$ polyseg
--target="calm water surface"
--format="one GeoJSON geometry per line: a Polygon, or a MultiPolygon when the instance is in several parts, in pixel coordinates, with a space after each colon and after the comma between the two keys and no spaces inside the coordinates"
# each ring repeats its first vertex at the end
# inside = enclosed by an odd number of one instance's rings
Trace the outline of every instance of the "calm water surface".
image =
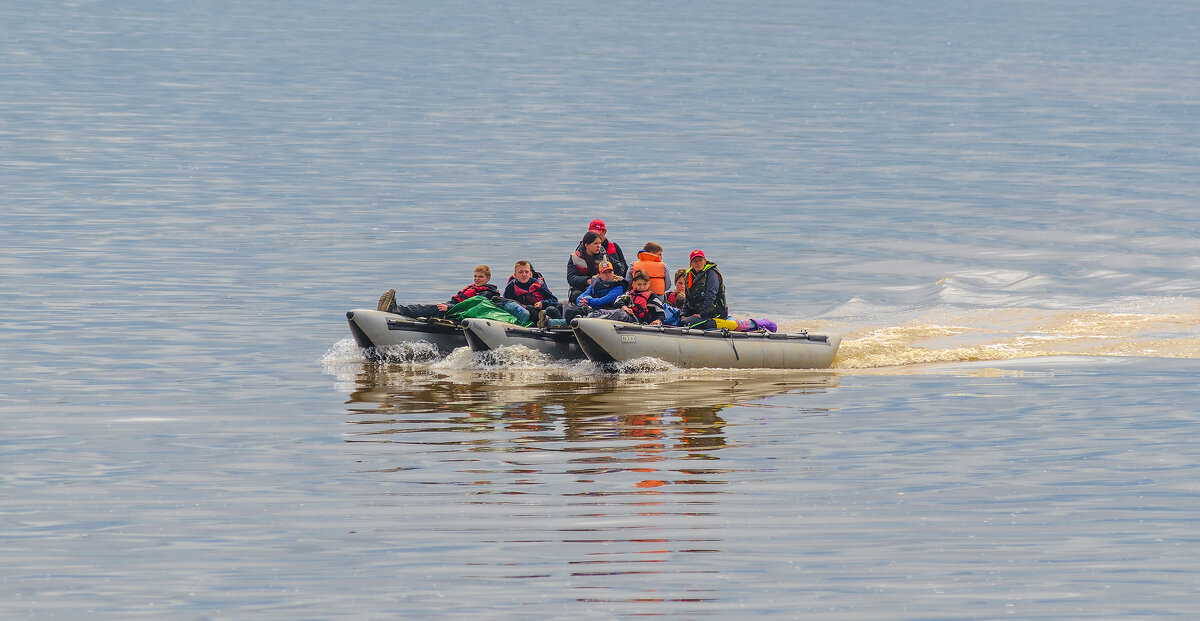
{"type": "Polygon", "coordinates": [[[1190,618],[1200,601],[1197,378],[1200,373],[1200,36],[1200,11],[1190,3],[1037,2],[517,4],[304,1],[292,3],[15,2],[0,7],[0,361],[0,616],[7,618],[272,618],[587,617],[910,619],[1190,618]],[[349,340],[343,313],[396,286],[403,301],[434,302],[466,284],[476,263],[490,263],[501,286],[514,260],[529,258],[561,293],[566,255],[593,217],[603,217],[628,256],[653,239],[674,269],[698,246],[722,266],[735,312],[846,335],[833,369],[817,372],[686,371],[649,361],[614,375],[513,351],[490,363],[461,350],[445,358],[371,364],[349,340]]]}

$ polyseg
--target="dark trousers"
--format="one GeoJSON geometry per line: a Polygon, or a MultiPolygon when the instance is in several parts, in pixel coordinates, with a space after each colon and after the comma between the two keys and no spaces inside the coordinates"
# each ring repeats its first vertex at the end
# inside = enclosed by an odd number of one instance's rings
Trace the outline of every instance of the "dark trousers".
{"type": "Polygon", "coordinates": [[[395,306],[392,312],[412,318],[425,317],[445,317],[446,311],[439,310],[435,304],[414,304],[410,305],[399,305],[395,306]]]}
{"type": "Polygon", "coordinates": [[[690,324],[685,321],[688,317],[685,317],[680,319],[680,327],[702,330],[714,330],[719,329],[714,320],[712,319],[706,319],[697,324],[690,324]]]}

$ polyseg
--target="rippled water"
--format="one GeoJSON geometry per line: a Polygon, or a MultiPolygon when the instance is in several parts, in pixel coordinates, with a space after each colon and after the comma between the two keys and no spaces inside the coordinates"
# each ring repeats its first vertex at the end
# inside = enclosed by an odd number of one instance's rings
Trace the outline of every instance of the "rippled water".
{"type": "Polygon", "coordinates": [[[1200,10],[1188,3],[1034,2],[469,4],[315,0],[291,3],[17,2],[0,9],[0,225],[0,491],[0,617],[272,618],[485,617],[1156,618],[1190,617],[1198,599],[1196,393],[1200,324],[1196,196],[1200,195],[1200,10]],[[350,340],[343,313],[396,286],[403,301],[437,301],[466,283],[475,264],[490,263],[501,285],[514,260],[531,259],[561,293],[565,258],[590,219],[600,216],[630,257],[646,240],[661,242],[674,269],[698,246],[722,266],[735,312],[846,336],[832,370],[796,373],[683,370],[646,360],[615,375],[514,350],[486,360],[463,351],[396,364],[370,364],[350,340]]]}

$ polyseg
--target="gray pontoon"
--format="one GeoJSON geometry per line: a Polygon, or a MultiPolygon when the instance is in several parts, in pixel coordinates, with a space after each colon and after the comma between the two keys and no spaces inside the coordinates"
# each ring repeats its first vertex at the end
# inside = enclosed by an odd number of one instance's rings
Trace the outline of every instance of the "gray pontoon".
{"type": "Polygon", "coordinates": [[[357,344],[366,349],[376,358],[377,348],[410,343],[425,342],[436,348],[440,354],[446,354],[459,347],[467,346],[462,327],[451,321],[443,319],[418,319],[371,309],[355,309],[347,312],[347,318],[351,332],[357,344]]]}
{"type": "Polygon", "coordinates": [[[543,329],[539,328],[529,328],[487,319],[469,318],[461,321],[467,343],[473,351],[490,351],[501,347],[520,345],[558,359],[581,359],[585,357],[577,342],[574,332],[568,327],[543,329]]]}
{"type": "Polygon", "coordinates": [[[594,318],[580,318],[572,321],[573,330],[581,348],[589,359],[598,363],[623,362],[645,357],[657,358],[681,367],[809,369],[827,368],[831,365],[841,341],[840,335],[786,334],[750,332],[705,331],[659,326],[646,326],[594,318]]]}

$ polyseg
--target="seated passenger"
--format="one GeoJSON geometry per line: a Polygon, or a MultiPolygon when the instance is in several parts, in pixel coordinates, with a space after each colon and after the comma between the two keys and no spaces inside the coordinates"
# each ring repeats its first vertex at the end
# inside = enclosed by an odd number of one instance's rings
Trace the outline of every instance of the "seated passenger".
{"type": "Polygon", "coordinates": [[[648,325],[662,325],[666,314],[664,309],[662,297],[650,290],[652,278],[643,270],[638,270],[633,274],[632,291],[619,297],[616,303],[621,304],[620,308],[595,310],[587,317],[602,318],[618,321],[648,325]]]}
{"type": "Polygon", "coordinates": [[[522,260],[515,264],[514,273],[508,280],[503,296],[502,307],[524,324],[529,322],[531,317],[537,319],[542,311],[552,318],[561,316],[558,306],[558,300],[550,290],[541,274],[534,270],[530,262],[522,260]]]}
{"type": "Polygon", "coordinates": [[[681,308],[685,297],[687,269],[679,269],[674,274],[674,279],[675,287],[671,292],[667,294],[665,299],[666,303],[677,308],[681,308]]]}
{"type": "Polygon", "coordinates": [[[681,309],[682,315],[679,326],[707,330],[719,328],[713,319],[727,319],[728,310],[723,279],[715,263],[708,261],[703,251],[698,249],[690,253],[689,262],[690,270],[685,274],[686,280],[685,300],[681,309]]]}
{"type": "Polygon", "coordinates": [[[632,283],[634,273],[640,270],[646,272],[650,279],[650,290],[657,295],[662,296],[666,295],[668,282],[666,276],[669,272],[662,258],[663,250],[662,246],[654,242],[647,242],[638,255],[638,260],[631,265],[625,277],[632,283]]]}
{"type": "Polygon", "coordinates": [[[615,307],[616,299],[628,290],[628,282],[616,276],[611,263],[603,260],[598,266],[600,272],[592,284],[582,293],[578,296],[576,304],[567,303],[563,305],[563,319],[558,319],[547,317],[539,317],[539,327],[544,327],[565,325],[577,316],[584,316],[595,310],[615,307]]]}
{"type": "Polygon", "coordinates": [[[589,231],[597,233],[600,237],[602,248],[608,261],[613,262],[615,273],[620,276],[624,276],[627,272],[628,264],[619,245],[607,238],[607,228],[605,223],[602,219],[596,218],[589,225],[589,231]]]}
{"type": "Polygon", "coordinates": [[[590,286],[599,272],[599,264],[607,260],[601,237],[596,231],[588,231],[583,238],[579,246],[569,257],[567,267],[567,279],[569,286],[569,292],[567,302],[574,304],[580,294],[590,286]]]}
{"type": "Polygon", "coordinates": [[[395,300],[396,290],[390,289],[381,295],[377,306],[378,310],[402,315],[413,318],[424,317],[428,318],[437,317],[444,317],[447,311],[454,305],[473,297],[481,295],[493,299],[499,296],[499,292],[496,286],[489,283],[491,272],[487,265],[480,265],[474,269],[473,283],[462,289],[447,302],[436,304],[397,305],[395,300]]]}

